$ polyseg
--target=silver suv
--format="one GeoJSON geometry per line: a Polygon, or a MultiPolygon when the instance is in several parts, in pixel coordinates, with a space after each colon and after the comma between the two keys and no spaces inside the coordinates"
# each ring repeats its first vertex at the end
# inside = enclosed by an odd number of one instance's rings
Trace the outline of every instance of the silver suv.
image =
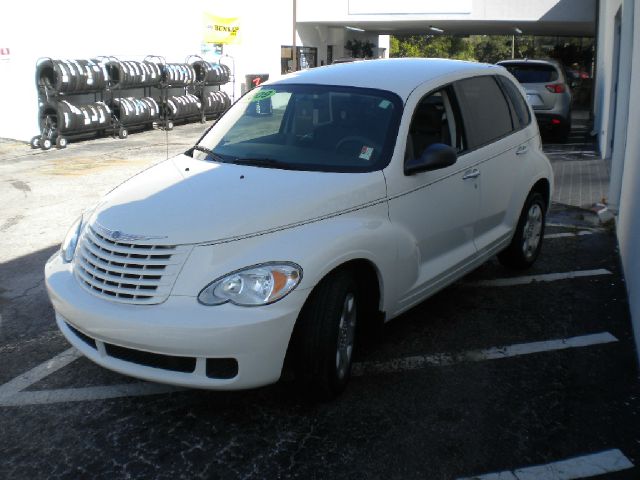
{"type": "Polygon", "coordinates": [[[506,60],[497,63],[509,71],[522,85],[526,93],[527,99],[533,109],[540,128],[549,130],[560,140],[566,140],[571,128],[571,109],[572,97],[567,77],[561,64],[554,60],[525,60],[506,60]]]}

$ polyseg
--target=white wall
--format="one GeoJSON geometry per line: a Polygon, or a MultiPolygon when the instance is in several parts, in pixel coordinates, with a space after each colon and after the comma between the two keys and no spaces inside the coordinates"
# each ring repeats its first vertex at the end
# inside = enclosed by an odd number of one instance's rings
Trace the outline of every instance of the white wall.
{"type": "MultiPolygon", "coordinates": [[[[50,4],[43,1],[13,2],[10,10],[0,17],[0,47],[11,49],[11,60],[0,62],[0,104],[4,108],[0,119],[0,138],[11,138],[27,141],[38,132],[37,109],[37,92],[35,86],[35,64],[39,57],[65,58],[94,58],[100,55],[113,55],[123,59],[140,60],[149,53],[164,56],[168,62],[183,62],[189,54],[200,54],[203,37],[203,11],[226,17],[241,16],[242,44],[223,47],[225,52],[234,57],[236,72],[236,97],[240,94],[245,75],[251,73],[269,73],[272,78],[280,75],[280,46],[292,44],[292,0],[272,0],[267,8],[262,8],[256,15],[256,2],[251,0],[225,0],[214,2],[203,0],[182,0],[177,4],[158,2],[154,3],[125,0],[112,0],[107,4],[88,3],[84,0],[58,0],[53,11],[50,4]],[[47,14],[33,12],[52,12],[47,14]]],[[[231,94],[231,85],[222,88],[231,94]]],[[[299,37],[298,46],[303,44],[299,37]]]]}
{"type": "Polygon", "coordinates": [[[612,113],[614,110],[611,105],[612,93],[614,86],[612,82],[614,74],[613,69],[614,27],[616,13],[622,4],[622,0],[602,0],[600,4],[598,15],[597,53],[597,59],[595,79],[594,124],[594,130],[598,137],[598,145],[602,156],[608,159],[611,155],[610,143],[611,125],[613,121],[612,113]]]}
{"type": "Polygon", "coordinates": [[[452,0],[445,2],[437,0],[298,0],[298,21],[303,22],[331,22],[400,20],[404,21],[419,20],[458,20],[462,18],[468,20],[509,21],[534,21],[546,16],[551,17],[546,19],[558,22],[592,22],[595,0],[452,0]]]}
{"type": "MultiPolygon", "coordinates": [[[[640,93],[637,88],[632,88],[627,104],[629,113],[627,129],[628,133],[624,155],[624,173],[622,181],[617,230],[620,252],[624,272],[636,342],[640,357],[640,215],[638,209],[640,205],[640,137],[637,133],[640,129],[640,93]]],[[[631,24],[634,48],[630,57],[626,60],[632,65],[631,80],[631,85],[636,86],[640,85],[640,5],[635,5],[632,22],[626,24],[631,24]]]]}

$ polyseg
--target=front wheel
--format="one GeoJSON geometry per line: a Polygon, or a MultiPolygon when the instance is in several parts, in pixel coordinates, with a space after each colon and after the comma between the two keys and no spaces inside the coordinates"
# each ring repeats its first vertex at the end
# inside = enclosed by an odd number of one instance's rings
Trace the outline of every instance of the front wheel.
{"type": "Polygon", "coordinates": [[[335,397],[345,389],[351,375],[356,328],[360,310],[360,303],[356,281],[348,270],[341,270],[328,276],[320,282],[301,311],[294,341],[296,378],[303,391],[320,400],[328,400],[335,397]]]}
{"type": "Polygon", "coordinates": [[[524,269],[530,267],[536,260],[540,252],[542,245],[544,233],[546,209],[546,203],[543,196],[538,192],[531,192],[527,198],[516,228],[513,238],[509,246],[503,251],[498,256],[499,261],[504,265],[510,268],[519,269],[524,269]]]}

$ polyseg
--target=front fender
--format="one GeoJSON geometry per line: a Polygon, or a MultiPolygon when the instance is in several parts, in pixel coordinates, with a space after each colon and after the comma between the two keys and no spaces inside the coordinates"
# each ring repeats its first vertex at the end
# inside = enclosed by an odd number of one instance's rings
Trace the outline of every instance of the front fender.
{"type": "Polygon", "coordinates": [[[418,262],[416,245],[403,231],[389,221],[386,202],[357,211],[316,222],[256,237],[215,245],[204,245],[196,246],[185,264],[172,291],[172,295],[197,296],[202,288],[212,281],[228,273],[247,266],[274,261],[288,261],[298,263],[303,268],[303,278],[297,290],[309,293],[327,274],[344,263],[358,259],[368,260],[377,271],[380,288],[381,310],[387,310],[395,302],[399,293],[415,282],[418,274],[418,262]]]}

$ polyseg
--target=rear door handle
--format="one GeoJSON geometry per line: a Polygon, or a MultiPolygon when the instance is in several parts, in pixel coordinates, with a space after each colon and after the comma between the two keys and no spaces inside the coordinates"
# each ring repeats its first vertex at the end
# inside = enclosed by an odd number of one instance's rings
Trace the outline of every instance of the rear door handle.
{"type": "Polygon", "coordinates": [[[516,155],[521,155],[527,152],[528,150],[528,146],[525,144],[523,144],[519,146],[516,151],[516,155]]]}
{"type": "Polygon", "coordinates": [[[472,179],[476,178],[480,176],[480,172],[479,170],[474,168],[475,169],[470,170],[466,172],[465,173],[462,178],[463,180],[472,179]]]}

